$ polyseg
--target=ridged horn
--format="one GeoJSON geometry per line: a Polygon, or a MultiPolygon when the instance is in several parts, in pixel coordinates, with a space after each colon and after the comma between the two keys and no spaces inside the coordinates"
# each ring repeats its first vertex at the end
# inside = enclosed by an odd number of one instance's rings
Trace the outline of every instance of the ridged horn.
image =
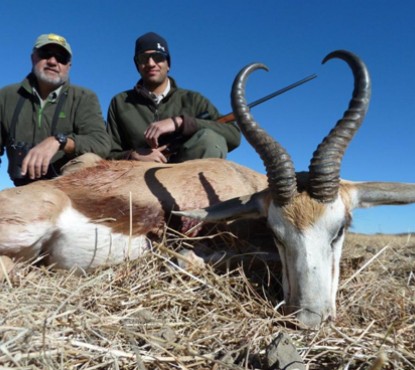
{"type": "Polygon", "coordinates": [[[354,91],[348,107],[343,116],[337,123],[327,136],[323,140],[314,153],[309,165],[310,179],[310,185],[309,189],[311,197],[321,202],[326,203],[332,202],[336,198],[339,187],[341,162],[345,152],[352,139],[362,123],[368,108],[371,94],[371,85],[369,73],[365,64],[359,57],[349,51],[341,50],[337,50],[327,55],[322,62],[323,64],[329,60],[334,58],[338,58],[347,62],[353,73],[354,79],[354,91]]]}
{"type": "Polygon", "coordinates": [[[284,148],[263,130],[254,120],[251,114],[245,98],[245,90],[247,77],[255,70],[260,69],[269,70],[264,64],[258,63],[253,63],[244,67],[235,78],[232,88],[231,99],[232,109],[238,125],[246,139],[260,156],[266,169],[269,187],[276,205],[283,206],[289,203],[296,191],[296,179],[294,167],[291,158],[284,148]]]}

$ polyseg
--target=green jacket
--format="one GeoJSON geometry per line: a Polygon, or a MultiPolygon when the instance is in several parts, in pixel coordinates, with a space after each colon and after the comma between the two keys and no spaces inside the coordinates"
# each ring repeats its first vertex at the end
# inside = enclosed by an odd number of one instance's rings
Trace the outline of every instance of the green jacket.
{"type": "Polygon", "coordinates": [[[113,97],[108,110],[107,123],[107,129],[110,135],[112,143],[110,158],[117,159],[127,158],[131,150],[141,148],[149,148],[144,136],[144,130],[153,122],[175,116],[182,116],[184,121],[181,133],[183,137],[190,137],[197,131],[204,128],[209,128],[224,137],[227,143],[229,152],[239,146],[241,138],[239,128],[233,123],[221,123],[214,121],[220,117],[216,108],[205,98],[200,94],[196,92],[178,88],[175,80],[170,77],[171,89],[165,98],[157,106],[153,101],[146,90],[142,88],[142,81],[138,82],[134,89],[122,92],[113,97]]]}
{"type": "Polygon", "coordinates": [[[73,139],[75,143],[75,152],[69,156],[60,150],[52,159],[53,168],[58,172],[63,164],[75,157],[88,152],[92,152],[104,158],[108,155],[110,148],[110,140],[105,127],[105,123],[97,96],[94,92],[82,87],[71,85],[67,82],[62,87],[59,97],[52,101],[48,101],[42,109],[38,98],[34,93],[32,87],[35,83],[35,76],[31,73],[20,83],[7,86],[0,90],[0,123],[1,127],[0,142],[0,155],[4,154],[4,147],[9,152],[9,140],[14,133],[10,133],[10,126],[20,95],[25,98],[16,125],[16,132],[15,143],[22,142],[27,143],[30,148],[52,135],[51,125],[58,100],[63,93],[68,95],[58,117],[55,133],[62,133],[73,139]]]}

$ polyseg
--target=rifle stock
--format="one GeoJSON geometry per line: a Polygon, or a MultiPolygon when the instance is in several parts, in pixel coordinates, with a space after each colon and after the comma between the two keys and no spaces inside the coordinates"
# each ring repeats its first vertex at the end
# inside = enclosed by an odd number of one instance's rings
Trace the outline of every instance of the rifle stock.
{"type": "Polygon", "coordinates": [[[227,113],[229,114],[219,117],[216,121],[220,123],[227,123],[235,121],[235,117],[233,113],[227,113]]]}

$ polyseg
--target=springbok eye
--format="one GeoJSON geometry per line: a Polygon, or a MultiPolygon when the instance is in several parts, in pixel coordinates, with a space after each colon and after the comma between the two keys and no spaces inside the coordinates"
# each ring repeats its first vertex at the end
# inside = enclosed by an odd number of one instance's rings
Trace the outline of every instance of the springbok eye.
{"type": "Polygon", "coordinates": [[[332,248],[338,241],[342,236],[343,235],[345,230],[345,226],[343,224],[339,229],[336,235],[333,239],[331,243],[332,248]]]}
{"type": "Polygon", "coordinates": [[[274,233],[273,232],[273,237],[275,245],[285,246],[284,245],[283,243],[282,243],[280,238],[274,233]]]}

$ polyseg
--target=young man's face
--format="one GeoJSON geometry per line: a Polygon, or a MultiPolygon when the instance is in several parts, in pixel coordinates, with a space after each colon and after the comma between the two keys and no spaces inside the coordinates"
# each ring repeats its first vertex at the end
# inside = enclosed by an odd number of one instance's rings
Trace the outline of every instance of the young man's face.
{"type": "Polygon", "coordinates": [[[161,85],[166,81],[169,70],[168,62],[165,54],[158,52],[154,50],[148,50],[141,54],[136,57],[136,62],[141,76],[143,80],[146,87],[150,89],[153,89],[161,85]]]}

